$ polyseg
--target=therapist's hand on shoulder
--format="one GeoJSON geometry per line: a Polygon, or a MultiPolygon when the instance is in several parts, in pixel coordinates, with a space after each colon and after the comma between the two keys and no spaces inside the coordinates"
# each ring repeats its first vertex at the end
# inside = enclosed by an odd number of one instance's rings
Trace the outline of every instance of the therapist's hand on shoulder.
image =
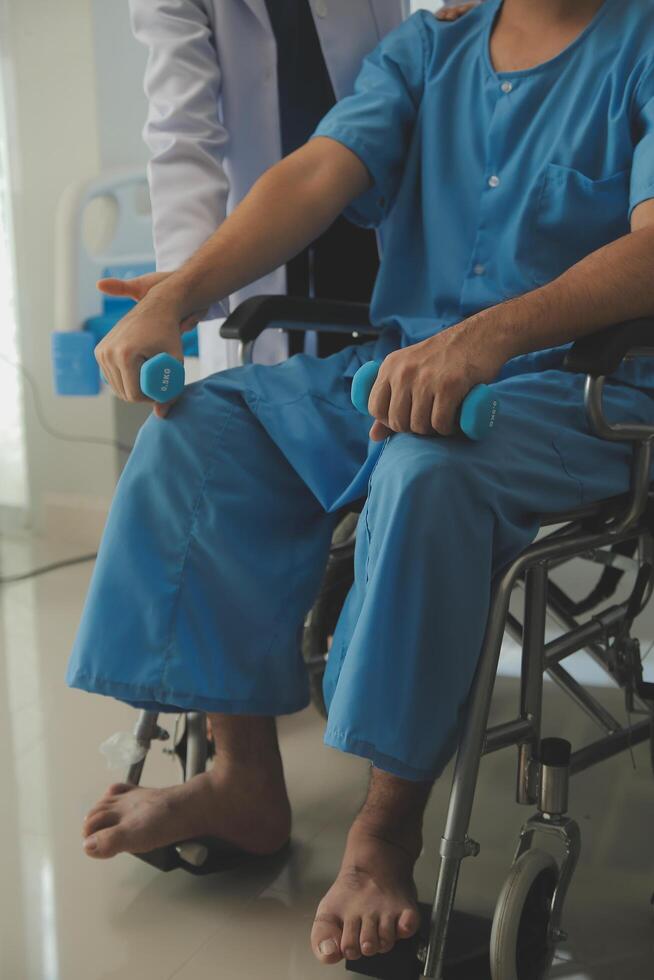
{"type": "MultiPolygon", "coordinates": [[[[106,279],[98,281],[99,290],[109,295],[130,297],[138,303],[95,348],[95,356],[104,376],[116,395],[126,401],[135,402],[148,401],[140,389],[140,369],[143,362],[160,353],[168,353],[183,363],[182,333],[193,328],[202,318],[206,311],[200,311],[183,318],[165,288],[165,282],[172,273],[150,273],[130,280],[106,279]]],[[[160,418],[165,417],[173,402],[162,404],[153,403],[153,412],[160,418]]]]}
{"type": "Polygon", "coordinates": [[[435,14],[436,18],[443,21],[455,21],[475,7],[478,6],[481,0],[472,0],[472,2],[468,2],[439,9],[435,14]]]}
{"type": "Polygon", "coordinates": [[[512,353],[498,339],[488,344],[488,333],[481,318],[474,318],[442,331],[421,342],[389,354],[383,361],[369,399],[368,408],[375,421],[370,431],[370,438],[378,443],[394,433],[411,433],[428,436],[453,434],[456,430],[457,412],[467,394],[478,384],[492,382],[512,353]]]}

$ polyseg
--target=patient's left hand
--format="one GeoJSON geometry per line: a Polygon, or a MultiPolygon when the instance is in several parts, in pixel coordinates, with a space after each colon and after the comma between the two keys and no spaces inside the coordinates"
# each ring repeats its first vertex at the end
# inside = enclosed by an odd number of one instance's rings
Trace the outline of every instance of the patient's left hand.
{"type": "Polygon", "coordinates": [[[423,435],[448,435],[456,431],[456,415],[463,399],[475,385],[493,381],[510,355],[494,340],[489,345],[484,324],[469,320],[439,333],[419,343],[392,353],[384,359],[370,396],[368,408],[375,421],[370,431],[372,441],[382,441],[393,433],[408,432],[423,435]]]}

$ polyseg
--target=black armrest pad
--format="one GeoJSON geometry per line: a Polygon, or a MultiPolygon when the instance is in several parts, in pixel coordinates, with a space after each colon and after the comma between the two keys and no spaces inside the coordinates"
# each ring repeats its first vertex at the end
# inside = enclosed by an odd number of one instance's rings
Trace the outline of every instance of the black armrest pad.
{"type": "Polygon", "coordinates": [[[565,369],[573,372],[589,374],[595,377],[608,375],[616,371],[627,354],[634,349],[651,348],[654,356],[654,318],[643,318],[611,326],[577,340],[567,353],[564,362],[565,369]]]}
{"type": "Polygon", "coordinates": [[[248,342],[255,340],[263,330],[274,324],[283,324],[286,329],[309,330],[320,330],[321,325],[345,333],[355,330],[368,333],[373,336],[379,332],[370,324],[368,304],[275,295],[269,296],[264,295],[249,298],[239,305],[226,320],[220,331],[221,337],[248,342]]]}

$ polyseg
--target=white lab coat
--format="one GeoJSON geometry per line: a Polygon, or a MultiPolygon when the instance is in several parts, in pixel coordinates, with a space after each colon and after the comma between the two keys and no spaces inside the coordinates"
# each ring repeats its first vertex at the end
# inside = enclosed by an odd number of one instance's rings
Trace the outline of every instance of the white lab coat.
{"type": "MultiPolygon", "coordinates": [[[[205,241],[263,172],[281,158],[280,126],[277,79],[277,48],[264,0],[129,0],[135,37],[147,46],[149,54],[144,84],[150,107],[143,135],[151,153],[149,179],[153,212],[153,230],[158,270],[174,270],[205,241]]],[[[337,100],[350,92],[364,56],[409,13],[409,0],[309,0],[328,70],[337,100]]],[[[263,292],[276,293],[285,291],[285,269],[280,269],[229,298],[231,309],[249,295],[263,292]]]]}

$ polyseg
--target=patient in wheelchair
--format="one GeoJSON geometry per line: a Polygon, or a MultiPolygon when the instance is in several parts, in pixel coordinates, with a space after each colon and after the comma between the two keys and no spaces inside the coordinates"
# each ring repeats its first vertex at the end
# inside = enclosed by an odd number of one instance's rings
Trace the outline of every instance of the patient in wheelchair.
{"type": "MultiPolygon", "coordinates": [[[[249,854],[266,855],[282,849],[291,834],[291,816],[274,718],[306,707],[310,695],[298,635],[317,593],[335,525],[346,507],[365,500],[358,526],[354,582],[335,630],[325,677],[326,744],[371,761],[368,796],[350,831],[341,869],[317,911],[310,942],[325,965],[386,951],[419,926],[412,869],[421,849],[422,816],[431,788],[453,752],[484,632],[493,575],[534,540],[542,512],[562,511],[620,493],[629,485],[629,452],[624,443],[600,441],[586,427],[580,378],[562,370],[567,344],[601,327],[654,312],[654,120],[654,0],[490,0],[454,23],[418,13],[385,39],[365,62],[354,93],[331,110],[310,142],[266,173],[227,221],[179,271],[127,286],[142,301],[98,347],[98,360],[116,394],[139,401],[139,364],[162,350],[181,357],[180,327],[219,299],[286,262],[345,210],[352,220],[379,230],[383,258],[370,313],[380,337],[322,359],[300,354],[277,366],[244,365],[189,386],[165,419],[153,417],[145,424],[117,489],[69,667],[69,684],[156,711],[202,710],[209,714],[217,748],[213,768],[181,786],[156,790],[120,784],[110,787],[83,824],[86,853],[100,859],[202,836],[214,837],[249,854]],[[502,409],[489,439],[471,443],[457,429],[457,409],[473,385],[493,384],[502,409]],[[372,425],[350,403],[350,380],[363,362],[384,360],[369,401],[372,425]]],[[[654,377],[644,366],[627,362],[605,385],[606,412],[615,420],[652,421],[654,377]]]]}

